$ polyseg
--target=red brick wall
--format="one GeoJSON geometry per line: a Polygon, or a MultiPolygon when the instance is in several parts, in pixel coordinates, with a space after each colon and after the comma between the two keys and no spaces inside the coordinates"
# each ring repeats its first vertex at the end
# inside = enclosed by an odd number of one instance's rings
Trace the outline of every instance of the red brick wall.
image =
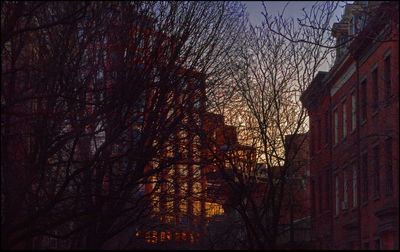
{"type": "MultiPolygon", "coordinates": [[[[312,180],[313,233],[317,248],[368,248],[373,249],[379,246],[388,249],[399,248],[398,231],[399,165],[398,159],[399,145],[399,107],[398,94],[399,90],[398,57],[398,23],[394,23],[392,29],[392,38],[382,43],[374,44],[366,38],[361,38],[356,42],[367,44],[366,48],[358,51],[345,60],[337,64],[330,72],[328,77],[324,79],[325,84],[331,91],[336,89],[335,84],[343,77],[353,64],[357,64],[349,79],[333,94],[320,97],[314,106],[307,105],[310,119],[310,129],[311,139],[310,143],[311,157],[310,165],[312,180]],[[385,95],[385,83],[384,79],[385,57],[390,54],[391,63],[391,95],[390,102],[385,95]],[[351,95],[354,90],[357,97],[357,126],[355,130],[351,131],[351,95]],[[325,111],[329,111],[329,124],[330,142],[319,147],[318,143],[323,142],[324,134],[319,134],[318,129],[328,127],[323,123],[325,111]],[[367,117],[365,122],[361,121],[362,100],[361,83],[367,81],[366,105],[367,117]],[[390,159],[392,164],[391,174],[388,174],[388,152],[385,148],[388,137],[391,137],[392,149],[392,155],[390,159]],[[334,144],[334,112],[336,108],[338,113],[338,143],[334,144]],[[357,204],[353,207],[353,173],[355,168],[357,173],[356,190],[357,204]],[[346,107],[347,127],[347,136],[343,138],[343,103],[346,107]],[[373,72],[377,68],[378,90],[373,88],[373,72]],[[336,214],[336,175],[338,179],[338,186],[339,210],[336,214]],[[393,191],[389,195],[386,191],[390,177],[393,179],[393,191]],[[347,210],[343,203],[345,196],[345,182],[348,182],[347,199],[347,210]],[[368,198],[363,202],[364,181],[368,189],[368,198]],[[379,194],[374,194],[376,181],[379,181],[379,194]],[[365,165],[361,156],[366,152],[368,158],[365,165]],[[374,97],[378,97],[378,105],[376,110],[374,106],[374,97]],[[376,156],[374,152],[379,145],[379,151],[376,156]],[[331,203],[327,207],[325,199],[331,203]],[[367,181],[363,176],[366,170],[367,181]],[[379,166],[374,164],[378,158],[379,166]],[[324,172],[326,175],[328,179],[324,179],[324,172]],[[322,124],[317,123],[321,120],[322,124]]],[[[306,100],[311,100],[311,96],[305,96],[306,100]]]]}

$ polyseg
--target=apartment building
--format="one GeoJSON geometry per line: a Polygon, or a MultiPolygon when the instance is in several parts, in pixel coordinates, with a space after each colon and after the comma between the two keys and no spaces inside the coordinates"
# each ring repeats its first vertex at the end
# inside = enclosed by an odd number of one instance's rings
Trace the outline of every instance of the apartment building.
{"type": "Polygon", "coordinates": [[[398,158],[399,144],[399,95],[398,52],[399,45],[398,20],[398,3],[383,1],[376,2],[364,1],[356,1],[351,4],[347,4],[341,21],[334,24],[332,34],[336,39],[338,45],[335,64],[329,72],[319,72],[302,96],[303,105],[307,108],[310,120],[310,159],[312,204],[312,222],[313,238],[317,249],[399,249],[399,210],[398,206],[399,194],[399,162],[398,158]]]}

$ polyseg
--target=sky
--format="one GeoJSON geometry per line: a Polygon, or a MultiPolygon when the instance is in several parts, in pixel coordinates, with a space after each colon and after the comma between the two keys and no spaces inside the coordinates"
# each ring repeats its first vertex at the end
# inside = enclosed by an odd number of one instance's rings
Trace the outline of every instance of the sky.
{"type": "MultiPolygon", "coordinates": [[[[249,15],[250,22],[254,25],[260,25],[264,19],[263,15],[260,13],[264,12],[264,8],[261,1],[240,1],[245,4],[249,15]]],[[[292,17],[295,19],[302,17],[303,12],[302,10],[303,8],[310,9],[315,2],[316,1],[290,1],[285,11],[285,17],[292,17]]],[[[285,6],[289,1],[266,1],[267,8],[269,14],[277,14],[282,11],[285,6]]],[[[337,22],[340,18],[342,14],[344,8],[337,8],[335,16],[337,16],[330,21],[333,22],[337,22]]],[[[329,67],[327,63],[324,63],[319,70],[322,71],[328,71],[329,67]]],[[[344,4],[339,5],[343,6],[344,4]]]]}
{"type": "MultiPolygon", "coordinates": [[[[285,11],[286,16],[289,17],[291,16],[295,18],[301,17],[302,13],[302,8],[310,9],[315,2],[316,1],[265,1],[268,8],[269,13],[273,14],[282,11],[285,5],[290,2],[285,11]]],[[[253,25],[260,24],[264,18],[261,13],[264,9],[261,1],[240,1],[246,5],[249,16],[250,21],[253,25]]],[[[343,8],[338,8],[336,14],[340,19],[343,9],[343,8]]]]}

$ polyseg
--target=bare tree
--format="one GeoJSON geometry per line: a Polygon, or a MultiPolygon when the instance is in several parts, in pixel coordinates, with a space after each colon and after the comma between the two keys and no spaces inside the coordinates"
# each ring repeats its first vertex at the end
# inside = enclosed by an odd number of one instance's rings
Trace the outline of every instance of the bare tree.
{"type": "Polygon", "coordinates": [[[65,3],[7,2],[2,5],[2,111],[2,204],[2,248],[16,248],[25,242],[28,248],[32,239],[45,235],[61,239],[74,238],[71,246],[75,248],[101,248],[105,242],[128,228],[144,226],[153,213],[151,196],[162,181],[153,180],[154,176],[168,170],[178,157],[165,157],[170,139],[181,127],[189,127],[183,123],[188,114],[187,106],[204,102],[205,79],[220,74],[226,66],[224,62],[236,40],[236,35],[241,29],[241,4],[225,2],[198,3],[194,2],[139,2],[65,3]],[[161,159],[163,164],[149,169],[151,163],[161,159]],[[148,184],[152,184],[151,191],[143,188],[148,184]],[[174,102],[179,97],[180,103],[174,102]]]}
{"type": "MultiPolygon", "coordinates": [[[[292,196],[298,189],[298,178],[301,166],[297,166],[298,158],[297,153],[307,147],[305,137],[300,143],[291,138],[287,138],[288,135],[298,135],[307,131],[307,115],[299,100],[301,94],[314,77],[318,69],[326,59],[329,51],[318,45],[327,39],[326,30],[311,33],[305,28],[296,27],[292,21],[285,19],[281,13],[275,21],[271,16],[265,15],[265,21],[261,26],[255,27],[251,26],[243,39],[241,48],[232,60],[231,76],[226,83],[226,87],[215,92],[227,95],[215,96],[215,109],[223,112],[230,124],[237,126],[240,142],[257,149],[257,160],[261,165],[251,167],[251,159],[243,162],[234,161],[244,155],[233,148],[231,152],[225,152],[224,159],[216,160],[216,165],[219,167],[232,196],[231,206],[237,213],[243,229],[241,235],[234,238],[244,240],[244,247],[256,249],[276,248],[278,239],[282,234],[283,215],[297,204],[292,196]],[[313,44],[301,40],[305,37],[315,40],[313,44]],[[232,175],[224,174],[226,170],[231,171],[232,175]],[[286,39],[282,34],[290,36],[290,40],[286,39]],[[290,156],[286,150],[290,150],[290,156]]],[[[324,24],[329,18],[321,15],[321,9],[314,9],[310,11],[319,18],[315,22],[320,25],[324,24]]]]}

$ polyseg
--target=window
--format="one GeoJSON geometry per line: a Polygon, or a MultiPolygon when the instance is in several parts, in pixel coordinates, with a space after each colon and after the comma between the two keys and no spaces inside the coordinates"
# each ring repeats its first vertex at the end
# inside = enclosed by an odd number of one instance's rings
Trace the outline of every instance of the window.
{"type": "Polygon", "coordinates": [[[358,15],[353,15],[351,21],[350,31],[350,35],[355,35],[362,31],[364,27],[366,22],[366,18],[365,15],[360,14],[358,15]]]}
{"type": "Polygon", "coordinates": [[[357,17],[353,15],[353,16],[350,22],[351,23],[350,28],[350,35],[355,35],[353,34],[357,33],[356,18],[357,17]]]}
{"type": "Polygon", "coordinates": [[[342,105],[342,127],[343,133],[342,135],[343,139],[346,137],[347,133],[347,122],[346,107],[346,103],[345,101],[342,105]]]}
{"type": "Polygon", "coordinates": [[[364,80],[361,84],[361,121],[363,122],[367,120],[367,80],[364,80]]]}
{"type": "Polygon", "coordinates": [[[372,89],[373,101],[372,106],[374,111],[378,109],[379,100],[379,96],[378,79],[378,70],[379,69],[375,68],[372,73],[372,89]]]}
{"type": "Polygon", "coordinates": [[[390,56],[389,56],[385,58],[384,63],[384,72],[385,90],[385,100],[388,101],[389,101],[391,94],[391,61],[390,56]]]}
{"type": "Polygon", "coordinates": [[[200,109],[200,104],[201,106],[200,100],[196,100],[198,101],[195,101],[194,105],[193,105],[195,109],[200,109]]]}
{"type": "Polygon", "coordinates": [[[32,113],[37,113],[38,111],[38,105],[39,103],[38,98],[32,98],[32,106],[31,104],[32,108],[32,113]]]}
{"type": "Polygon", "coordinates": [[[353,201],[353,207],[356,207],[357,205],[357,167],[354,163],[353,165],[352,182],[353,201]]]}
{"type": "Polygon", "coordinates": [[[335,202],[336,206],[335,211],[335,215],[338,215],[339,213],[339,179],[337,175],[335,177],[335,202]]]}
{"type": "Polygon", "coordinates": [[[315,142],[315,127],[311,125],[310,129],[311,133],[311,139],[310,150],[312,156],[314,154],[315,142]]]}
{"type": "Polygon", "coordinates": [[[330,126],[329,121],[329,111],[328,109],[325,113],[325,124],[324,122],[325,128],[325,144],[327,144],[329,139],[329,127],[330,129],[329,124],[330,126]]]}
{"type": "Polygon", "coordinates": [[[341,57],[344,56],[347,51],[346,42],[348,42],[349,39],[346,36],[342,35],[337,40],[336,58],[337,59],[343,58],[341,57]]]}
{"type": "Polygon", "coordinates": [[[349,190],[348,183],[347,172],[346,170],[348,169],[344,169],[343,174],[343,194],[344,192],[343,199],[343,205],[344,203],[343,209],[347,209],[348,207],[348,188],[349,190]]]}
{"type": "Polygon", "coordinates": [[[334,144],[337,144],[338,142],[338,114],[336,109],[334,112],[334,144]]]}
{"type": "Polygon", "coordinates": [[[322,175],[320,175],[318,181],[318,195],[319,199],[318,197],[318,202],[319,212],[321,213],[323,208],[322,205],[322,175]]]}
{"type": "Polygon", "coordinates": [[[393,181],[392,162],[393,155],[392,152],[392,139],[390,138],[385,141],[385,145],[386,165],[386,194],[390,195],[393,191],[393,181]]]}
{"type": "Polygon", "coordinates": [[[374,174],[373,179],[374,197],[379,196],[380,191],[379,170],[379,162],[379,145],[378,145],[373,148],[373,156],[374,174]]]}
{"type": "Polygon", "coordinates": [[[330,170],[326,171],[326,208],[329,209],[330,209],[330,201],[331,197],[330,192],[330,176],[329,171],[330,170]]]}
{"type": "Polygon", "coordinates": [[[313,216],[315,213],[316,208],[316,204],[315,189],[316,189],[315,186],[315,179],[312,178],[311,181],[311,198],[312,208],[311,208],[313,212],[313,216]]]}
{"type": "Polygon", "coordinates": [[[356,96],[354,91],[351,95],[352,112],[352,119],[351,130],[354,131],[356,127],[356,96]]]}
{"type": "Polygon", "coordinates": [[[362,198],[363,202],[367,202],[368,200],[368,154],[366,153],[365,152],[362,156],[362,173],[363,191],[362,198]]]}
{"type": "Polygon", "coordinates": [[[375,249],[379,250],[381,248],[381,244],[380,239],[376,239],[375,242],[375,249]]]}
{"type": "Polygon", "coordinates": [[[317,148],[318,150],[321,149],[321,144],[322,130],[321,119],[318,119],[318,138],[317,140],[318,144],[318,148],[317,148]]]}

